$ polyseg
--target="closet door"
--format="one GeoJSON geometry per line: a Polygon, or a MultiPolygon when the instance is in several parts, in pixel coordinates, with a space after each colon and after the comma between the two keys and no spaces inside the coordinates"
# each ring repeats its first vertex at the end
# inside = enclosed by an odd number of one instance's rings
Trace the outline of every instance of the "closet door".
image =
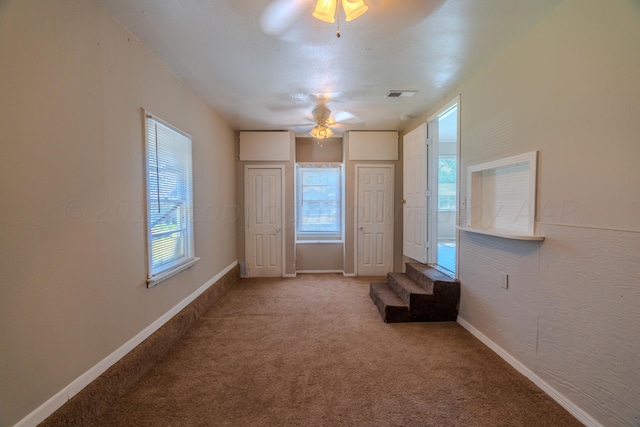
{"type": "Polygon", "coordinates": [[[247,277],[281,277],[283,269],[283,236],[282,227],[283,221],[282,217],[283,189],[283,169],[279,167],[246,167],[245,176],[246,189],[245,193],[246,243],[247,277]]]}
{"type": "Polygon", "coordinates": [[[387,272],[392,271],[393,255],[393,179],[394,169],[392,165],[376,166],[357,165],[357,189],[356,246],[357,274],[361,276],[385,276],[387,272]]]}

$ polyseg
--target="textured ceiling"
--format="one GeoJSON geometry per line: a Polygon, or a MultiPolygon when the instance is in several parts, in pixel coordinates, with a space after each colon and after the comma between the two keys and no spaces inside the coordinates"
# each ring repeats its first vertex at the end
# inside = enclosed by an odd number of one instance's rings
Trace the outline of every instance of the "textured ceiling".
{"type": "Polygon", "coordinates": [[[367,130],[401,129],[405,119],[422,115],[483,63],[513,43],[539,20],[560,4],[563,0],[365,0],[370,10],[357,20],[347,23],[341,18],[341,38],[336,37],[337,24],[324,23],[311,17],[315,0],[98,0],[103,6],[237,130],[266,130],[289,129],[301,132],[310,130],[311,112],[318,104],[325,104],[343,123],[334,130],[354,129],[367,130]],[[414,97],[386,98],[390,90],[418,90],[414,97]]]}

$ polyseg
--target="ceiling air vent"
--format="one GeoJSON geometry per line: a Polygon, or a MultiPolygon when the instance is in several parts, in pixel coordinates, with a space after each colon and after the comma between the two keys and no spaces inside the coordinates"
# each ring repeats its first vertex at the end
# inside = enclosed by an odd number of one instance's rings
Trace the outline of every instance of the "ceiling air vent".
{"type": "Polygon", "coordinates": [[[392,90],[388,92],[387,97],[390,98],[408,97],[412,97],[416,95],[419,91],[411,90],[403,90],[405,91],[399,90],[392,90]]]}

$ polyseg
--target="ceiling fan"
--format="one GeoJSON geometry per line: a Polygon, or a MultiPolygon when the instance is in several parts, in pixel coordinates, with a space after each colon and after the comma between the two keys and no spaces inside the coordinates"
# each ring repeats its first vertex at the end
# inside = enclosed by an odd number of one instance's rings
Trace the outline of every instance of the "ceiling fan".
{"type": "Polygon", "coordinates": [[[297,21],[306,13],[308,13],[318,19],[325,22],[331,23],[335,22],[335,17],[340,18],[340,8],[344,11],[346,22],[356,19],[367,11],[368,7],[363,0],[272,0],[265,8],[260,19],[260,24],[264,32],[277,35],[283,33],[297,21]]]}
{"type": "Polygon", "coordinates": [[[312,125],[314,126],[309,133],[313,138],[320,139],[325,139],[331,137],[334,133],[330,126],[340,126],[339,122],[343,122],[357,118],[352,114],[345,111],[336,112],[333,116],[331,111],[325,105],[319,105],[312,111],[313,121],[312,125]]]}

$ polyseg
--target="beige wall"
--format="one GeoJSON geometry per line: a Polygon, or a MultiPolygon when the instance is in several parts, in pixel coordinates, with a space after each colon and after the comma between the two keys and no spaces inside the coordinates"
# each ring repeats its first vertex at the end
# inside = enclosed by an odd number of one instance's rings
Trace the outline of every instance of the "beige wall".
{"type": "Polygon", "coordinates": [[[23,1],[7,0],[0,2],[0,142],[3,154],[0,158],[0,338],[0,425],[9,426],[19,421],[236,261],[234,208],[236,201],[233,131],[163,65],[92,0],[23,1]],[[201,259],[194,267],[148,290],[146,286],[144,199],[143,120],[141,106],[193,135],[195,222],[195,252],[201,259]]]}
{"type": "MultiPolygon", "coordinates": [[[[466,192],[466,168],[472,164],[538,150],[538,196],[536,226],[546,239],[543,243],[525,242],[460,233],[459,276],[463,284],[459,318],[471,329],[484,336],[515,363],[560,395],[588,425],[637,425],[640,412],[640,284],[640,169],[637,164],[640,157],[640,6],[630,0],[567,0],[505,53],[488,63],[448,97],[461,96],[461,196],[466,192]],[[510,274],[509,289],[501,288],[501,273],[510,274]]],[[[466,212],[461,211],[460,223],[465,224],[466,212]]]]}
{"type": "Polygon", "coordinates": [[[342,138],[330,138],[322,141],[318,141],[313,138],[297,137],[296,139],[295,162],[313,162],[317,163],[332,162],[337,162],[339,163],[343,161],[342,138]]]}
{"type": "Polygon", "coordinates": [[[298,272],[344,272],[344,243],[305,243],[296,243],[296,263],[298,272]]]}

